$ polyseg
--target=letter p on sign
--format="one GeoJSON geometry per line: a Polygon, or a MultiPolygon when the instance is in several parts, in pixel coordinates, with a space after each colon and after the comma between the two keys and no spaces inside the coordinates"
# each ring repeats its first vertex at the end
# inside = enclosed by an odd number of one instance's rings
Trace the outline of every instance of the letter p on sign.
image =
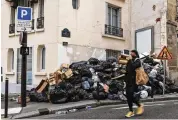
{"type": "Polygon", "coordinates": [[[21,17],[23,20],[23,17],[27,15],[27,11],[25,10],[21,10],[21,17]]]}

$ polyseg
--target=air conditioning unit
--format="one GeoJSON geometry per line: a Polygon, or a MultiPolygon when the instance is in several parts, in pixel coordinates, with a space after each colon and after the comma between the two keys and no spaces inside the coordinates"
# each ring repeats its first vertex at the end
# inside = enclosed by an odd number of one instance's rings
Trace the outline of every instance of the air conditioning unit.
{"type": "Polygon", "coordinates": [[[38,0],[28,0],[33,3],[38,3],[38,0]]]}

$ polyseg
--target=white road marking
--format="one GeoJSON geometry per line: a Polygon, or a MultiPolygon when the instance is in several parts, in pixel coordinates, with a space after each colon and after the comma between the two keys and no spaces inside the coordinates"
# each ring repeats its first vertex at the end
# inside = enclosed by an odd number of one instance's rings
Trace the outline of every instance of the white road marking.
{"type": "MultiPolygon", "coordinates": [[[[162,106],[166,104],[153,104],[151,105],[143,105],[146,106],[162,106]]],[[[121,107],[119,108],[111,108],[114,109],[127,109],[129,107],[121,107]]],[[[133,108],[137,108],[137,106],[133,106],[133,108]]]]}
{"type": "MultiPolygon", "coordinates": [[[[145,104],[157,104],[161,103],[174,102],[178,102],[178,100],[169,100],[165,101],[160,101],[146,102],[142,102],[145,104]]],[[[110,107],[108,108],[113,107],[118,107],[128,105],[126,104],[122,104],[118,105],[114,105],[102,106],[94,108],[90,108],[93,109],[98,109],[105,108],[110,107]]]]}
{"type": "MultiPolygon", "coordinates": [[[[19,112],[23,109],[20,107],[16,107],[18,108],[9,108],[8,110],[8,114],[14,114],[21,113],[19,112]]],[[[1,109],[1,115],[4,115],[4,109],[1,109]]]]}
{"type": "Polygon", "coordinates": [[[178,104],[178,102],[173,103],[176,105],[178,104]]]}

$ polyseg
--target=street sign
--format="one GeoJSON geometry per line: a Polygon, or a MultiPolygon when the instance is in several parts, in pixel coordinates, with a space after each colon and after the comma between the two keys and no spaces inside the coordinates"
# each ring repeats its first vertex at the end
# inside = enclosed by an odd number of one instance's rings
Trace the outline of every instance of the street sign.
{"type": "Polygon", "coordinates": [[[157,58],[157,59],[168,60],[172,59],[172,56],[169,51],[167,47],[165,45],[159,54],[157,58]]]}
{"type": "Polygon", "coordinates": [[[20,50],[20,54],[23,55],[29,55],[29,47],[21,47],[20,50]]]}
{"type": "Polygon", "coordinates": [[[17,9],[17,31],[21,32],[26,31],[31,31],[32,25],[32,8],[28,7],[24,7],[18,6],[17,9]]]}
{"type": "Polygon", "coordinates": [[[164,64],[163,62],[164,68],[164,77],[163,84],[164,82],[163,92],[163,96],[165,93],[165,88],[166,74],[166,60],[168,60],[172,59],[172,56],[169,51],[167,47],[165,45],[159,54],[157,58],[158,59],[164,60],[164,64]]]}

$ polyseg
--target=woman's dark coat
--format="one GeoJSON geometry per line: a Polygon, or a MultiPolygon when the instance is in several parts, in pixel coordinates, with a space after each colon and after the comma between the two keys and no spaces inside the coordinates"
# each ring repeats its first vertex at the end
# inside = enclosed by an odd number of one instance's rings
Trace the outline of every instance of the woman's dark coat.
{"type": "Polygon", "coordinates": [[[140,59],[130,59],[127,64],[126,68],[126,72],[125,79],[126,85],[127,87],[131,87],[136,85],[136,71],[135,70],[140,67],[141,67],[141,63],[140,59]]]}

